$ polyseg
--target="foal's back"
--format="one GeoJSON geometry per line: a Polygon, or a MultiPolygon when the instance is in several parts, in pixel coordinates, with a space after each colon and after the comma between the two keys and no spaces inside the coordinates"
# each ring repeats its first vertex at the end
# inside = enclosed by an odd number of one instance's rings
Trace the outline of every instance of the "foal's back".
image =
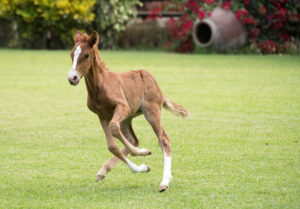
{"type": "Polygon", "coordinates": [[[148,72],[144,70],[137,70],[135,71],[131,71],[119,73],[109,72],[113,73],[115,78],[117,82],[113,82],[115,85],[111,88],[115,88],[115,95],[117,95],[125,101],[123,102],[127,102],[131,110],[131,113],[135,113],[142,107],[144,103],[154,103],[162,106],[163,100],[163,95],[156,81],[152,75],[148,72]]]}

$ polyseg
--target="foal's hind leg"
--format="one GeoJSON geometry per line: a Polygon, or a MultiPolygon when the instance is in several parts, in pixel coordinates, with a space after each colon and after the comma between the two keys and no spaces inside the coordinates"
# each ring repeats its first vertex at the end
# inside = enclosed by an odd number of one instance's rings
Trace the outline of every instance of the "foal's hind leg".
{"type": "Polygon", "coordinates": [[[159,105],[147,103],[144,106],[143,110],[145,117],[152,127],[159,140],[159,145],[161,146],[164,156],[164,160],[163,179],[159,188],[159,192],[163,192],[167,189],[172,178],[171,171],[171,149],[170,140],[166,133],[161,125],[161,106],[159,105]]]}
{"type": "Polygon", "coordinates": [[[125,120],[122,124],[121,122],[121,131],[126,138],[127,138],[130,143],[136,147],[140,146],[139,145],[139,141],[136,136],[133,130],[132,125],[132,119],[127,119],[129,120],[125,120]]]}

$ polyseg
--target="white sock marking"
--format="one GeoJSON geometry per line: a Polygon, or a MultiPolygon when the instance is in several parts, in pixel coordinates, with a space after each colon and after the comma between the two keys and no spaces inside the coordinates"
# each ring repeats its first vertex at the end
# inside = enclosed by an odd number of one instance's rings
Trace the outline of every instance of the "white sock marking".
{"type": "Polygon", "coordinates": [[[163,175],[163,179],[160,185],[167,185],[167,187],[172,178],[171,171],[171,157],[168,157],[165,151],[163,151],[164,155],[164,164],[163,175]]]}
{"type": "Polygon", "coordinates": [[[126,157],[126,161],[128,166],[134,173],[141,172],[147,172],[147,166],[144,164],[143,164],[139,166],[138,166],[132,162],[127,158],[126,157]]]}

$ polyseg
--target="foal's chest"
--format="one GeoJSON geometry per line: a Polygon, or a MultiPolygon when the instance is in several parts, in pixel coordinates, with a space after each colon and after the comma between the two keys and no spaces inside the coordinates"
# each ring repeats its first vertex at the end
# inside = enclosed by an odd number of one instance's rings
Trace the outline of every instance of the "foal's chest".
{"type": "Polygon", "coordinates": [[[111,120],[112,117],[114,112],[114,108],[115,108],[113,104],[108,103],[104,101],[99,101],[91,99],[93,98],[88,98],[88,100],[87,105],[90,110],[101,117],[102,119],[111,120]]]}

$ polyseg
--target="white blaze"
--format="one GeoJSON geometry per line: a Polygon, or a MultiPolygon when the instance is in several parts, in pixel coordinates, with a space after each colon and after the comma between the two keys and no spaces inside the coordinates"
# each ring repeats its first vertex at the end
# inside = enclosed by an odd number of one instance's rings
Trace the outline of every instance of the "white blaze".
{"type": "Polygon", "coordinates": [[[76,48],[76,49],[74,53],[73,63],[70,72],[69,70],[68,78],[73,78],[74,75],[75,77],[75,75],[79,77],[80,79],[81,75],[76,71],[76,69],[78,58],[81,52],[81,47],[78,45],[76,48]]]}
{"type": "Polygon", "coordinates": [[[160,185],[167,185],[167,187],[172,178],[171,171],[171,157],[168,157],[165,151],[163,151],[164,155],[164,164],[163,175],[163,179],[160,185]]]}

